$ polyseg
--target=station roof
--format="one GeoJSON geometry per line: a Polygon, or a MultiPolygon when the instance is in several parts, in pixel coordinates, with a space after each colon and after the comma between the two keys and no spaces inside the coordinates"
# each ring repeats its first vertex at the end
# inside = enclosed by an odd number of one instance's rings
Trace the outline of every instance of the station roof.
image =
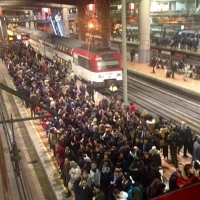
{"type": "MultiPolygon", "coordinates": [[[[27,6],[30,7],[46,7],[50,5],[48,4],[56,4],[59,8],[59,4],[72,5],[77,5],[79,0],[36,0],[32,1],[22,0],[1,0],[0,2],[0,6],[5,7],[12,7],[13,9],[16,8],[23,8],[23,7],[27,8],[27,6]]],[[[94,0],[82,0],[80,1],[84,1],[85,4],[94,3],[94,0]]]]}

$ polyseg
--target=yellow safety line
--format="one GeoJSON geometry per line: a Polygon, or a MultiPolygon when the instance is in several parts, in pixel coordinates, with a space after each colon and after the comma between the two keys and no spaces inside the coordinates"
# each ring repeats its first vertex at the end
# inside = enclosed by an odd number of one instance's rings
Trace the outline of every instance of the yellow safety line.
{"type": "MultiPolygon", "coordinates": [[[[55,171],[58,178],[65,192],[66,189],[63,183],[59,177],[60,177],[60,174],[54,162],[51,158],[50,152],[49,154],[47,147],[44,145],[43,140],[42,142],[42,146],[48,158],[49,159],[52,166],[55,171]]],[[[39,132],[36,127],[32,120],[30,120],[31,123],[35,131],[38,138],[38,139],[42,140],[40,135],[39,132]]],[[[26,111],[28,110],[24,108],[27,114],[28,115],[29,115],[28,111],[26,111]]]]}
{"type": "MultiPolygon", "coordinates": [[[[60,174],[54,162],[51,158],[51,156],[48,151],[46,147],[42,141],[42,146],[44,150],[45,151],[48,158],[49,159],[52,166],[55,171],[60,183],[63,188],[64,191],[66,191],[66,188],[63,183],[59,177],[60,177],[60,174]]],[[[39,132],[34,124],[32,120],[30,120],[31,123],[37,135],[38,139],[42,140],[40,136],[39,132]]],[[[10,82],[9,84],[13,85],[15,88],[15,84],[14,86],[13,82],[9,76],[10,80],[8,81],[10,82]]],[[[30,116],[30,115],[27,109],[23,107],[27,115],[30,116]]],[[[4,67],[6,67],[5,64],[4,67]]]]}

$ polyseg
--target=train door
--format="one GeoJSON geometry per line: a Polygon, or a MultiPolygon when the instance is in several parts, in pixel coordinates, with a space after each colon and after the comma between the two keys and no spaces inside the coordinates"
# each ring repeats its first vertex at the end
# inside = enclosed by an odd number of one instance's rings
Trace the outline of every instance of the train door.
{"type": "Polygon", "coordinates": [[[74,53],[73,60],[74,65],[73,63],[72,68],[72,69],[76,75],[82,78],[83,77],[82,72],[82,68],[79,64],[79,55],[75,54],[74,53]]]}
{"type": "Polygon", "coordinates": [[[170,68],[171,60],[171,52],[169,51],[161,51],[161,58],[160,65],[162,69],[169,69],[170,68]]]}
{"type": "Polygon", "coordinates": [[[77,72],[79,67],[78,64],[78,56],[79,55],[75,54],[73,56],[73,62],[72,69],[78,76],[77,72]]]}

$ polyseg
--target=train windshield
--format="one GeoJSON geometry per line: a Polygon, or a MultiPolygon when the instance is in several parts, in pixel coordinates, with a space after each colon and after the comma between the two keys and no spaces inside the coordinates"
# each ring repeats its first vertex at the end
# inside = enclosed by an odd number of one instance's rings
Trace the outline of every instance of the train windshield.
{"type": "Polygon", "coordinates": [[[111,69],[116,69],[120,68],[120,65],[118,60],[113,60],[111,61],[98,61],[97,63],[97,67],[98,71],[101,71],[111,69]]]}

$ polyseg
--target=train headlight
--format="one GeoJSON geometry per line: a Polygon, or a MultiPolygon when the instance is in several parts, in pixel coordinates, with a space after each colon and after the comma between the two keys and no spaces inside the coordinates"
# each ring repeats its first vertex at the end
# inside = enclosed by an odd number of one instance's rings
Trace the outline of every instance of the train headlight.
{"type": "Polygon", "coordinates": [[[104,78],[104,75],[100,74],[99,73],[98,78],[104,78]]]}

